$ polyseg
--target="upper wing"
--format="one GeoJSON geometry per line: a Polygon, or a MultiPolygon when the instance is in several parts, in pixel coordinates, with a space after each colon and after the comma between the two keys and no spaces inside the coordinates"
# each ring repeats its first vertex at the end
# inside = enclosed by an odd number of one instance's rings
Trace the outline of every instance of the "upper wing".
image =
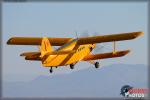
{"type": "MultiPolygon", "coordinates": [[[[7,44],[12,45],[41,45],[42,38],[36,37],[14,37],[10,38],[7,42],[7,44]]],[[[51,44],[51,45],[56,46],[60,46],[65,44],[73,38],[48,38],[51,44]]]]}
{"type": "Polygon", "coordinates": [[[104,59],[111,58],[124,56],[130,52],[130,50],[126,50],[122,51],[118,51],[114,53],[112,52],[99,54],[94,54],[96,55],[91,54],[85,57],[84,57],[83,61],[94,60],[100,59],[104,59]]]}
{"type": "Polygon", "coordinates": [[[99,36],[87,37],[79,38],[77,44],[81,45],[84,44],[91,44],[95,43],[110,42],[117,41],[128,40],[133,39],[145,33],[141,32],[131,32],[129,33],[116,34],[108,35],[99,36]]]}
{"type": "MultiPolygon", "coordinates": [[[[96,36],[92,37],[88,37],[78,38],[77,44],[81,45],[84,44],[90,44],[97,43],[108,42],[117,41],[128,40],[133,39],[141,35],[142,34],[144,33],[142,32],[130,32],[130,33],[114,34],[110,35],[96,36]]],[[[42,38],[36,37],[14,37],[10,38],[7,42],[7,44],[12,45],[41,45],[42,38]]],[[[51,44],[51,45],[56,46],[61,46],[65,44],[71,40],[73,39],[71,38],[48,38],[51,44]]]]}

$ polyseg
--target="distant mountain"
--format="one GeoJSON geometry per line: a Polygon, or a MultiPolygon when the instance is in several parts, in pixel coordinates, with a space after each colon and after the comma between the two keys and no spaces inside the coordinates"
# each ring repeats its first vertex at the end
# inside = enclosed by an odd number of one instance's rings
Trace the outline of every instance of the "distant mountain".
{"type": "Polygon", "coordinates": [[[147,81],[148,83],[148,76],[147,78],[148,70],[148,66],[147,66],[140,64],[133,65],[121,64],[117,64],[115,65],[105,66],[101,68],[98,69],[90,68],[78,71],[68,74],[64,74],[53,76],[40,76],[33,80],[28,82],[4,82],[3,87],[3,96],[6,97],[59,97],[109,97],[121,97],[120,94],[120,90],[123,85],[130,85],[134,87],[141,88],[147,88],[148,86],[147,81]]]}

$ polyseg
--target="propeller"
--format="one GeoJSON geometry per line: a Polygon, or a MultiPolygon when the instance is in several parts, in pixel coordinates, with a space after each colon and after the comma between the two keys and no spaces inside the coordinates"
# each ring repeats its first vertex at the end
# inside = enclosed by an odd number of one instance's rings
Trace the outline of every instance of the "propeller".
{"type": "Polygon", "coordinates": [[[85,32],[79,33],[79,37],[87,37],[91,36],[88,31],[83,31],[85,32]]]}
{"type": "MultiPolygon", "coordinates": [[[[111,50],[112,52],[112,50],[108,44],[106,43],[97,43],[95,48],[93,49],[92,53],[97,54],[97,53],[101,53],[109,50],[110,51],[111,50]]],[[[78,33],[79,37],[85,37],[98,36],[103,34],[98,34],[98,32],[90,33],[88,31],[84,31],[86,32],[78,33]]],[[[76,32],[76,34],[77,34],[77,33],[76,32]]]]}
{"type": "MultiPolygon", "coordinates": [[[[91,52],[95,54],[104,52],[106,48],[105,49],[106,45],[107,44],[101,43],[97,43],[95,48],[93,49],[94,50],[91,52]]],[[[96,36],[101,35],[97,33],[99,32],[95,32],[91,35],[96,36]]]]}

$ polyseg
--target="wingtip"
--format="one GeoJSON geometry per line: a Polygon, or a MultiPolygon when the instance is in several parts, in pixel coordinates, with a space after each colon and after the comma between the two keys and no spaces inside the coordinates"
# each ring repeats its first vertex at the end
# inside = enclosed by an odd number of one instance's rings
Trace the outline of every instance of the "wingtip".
{"type": "Polygon", "coordinates": [[[124,50],[122,51],[118,51],[117,50],[116,55],[120,56],[124,56],[128,54],[130,51],[131,50],[124,50]]]}
{"type": "Polygon", "coordinates": [[[131,35],[132,38],[130,39],[134,39],[144,34],[144,32],[142,31],[135,31],[137,32],[132,32],[131,35]]]}
{"type": "Polygon", "coordinates": [[[144,35],[144,33],[145,32],[141,31],[139,32],[139,36],[144,35]]]}
{"type": "Polygon", "coordinates": [[[7,41],[7,45],[9,45],[11,41],[11,38],[7,41]]]}
{"type": "Polygon", "coordinates": [[[13,41],[14,37],[12,37],[7,41],[7,45],[9,45],[13,44],[13,41]]]}
{"type": "Polygon", "coordinates": [[[126,54],[130,53],[131,50],[126,50],[126,54]]]}
{"type": "Polygon", "coordinates": [[[24,54],[20,54],[20,56],[24,56],[24,54]]]}
{"type": "Polygon", "coordinates": [[[135,33],[135,37],[138,37],[144,35],[144,32],[142,31],[137,32],[135,33]]]}
{"type": "Polygon", "coordinates": [[[122,54],[122,56],[128,55],[126,54],[130,53],[131,50],[125,50],[117,52],[122,54]]]}

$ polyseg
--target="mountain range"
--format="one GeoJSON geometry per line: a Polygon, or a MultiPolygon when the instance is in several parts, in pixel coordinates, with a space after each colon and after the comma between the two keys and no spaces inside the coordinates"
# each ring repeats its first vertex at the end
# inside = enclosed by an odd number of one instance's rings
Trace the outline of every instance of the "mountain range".
{"type": "Polygon", "coordinates": [[[97,69],[93,68],[89,68],[73,72],[74,73],[65,74],[61,74],[50,76],[52,75],[46,76],[39,76],[36,78],[30,81],[26,82],[3,82],[3,96],[6,97],[46,97],[50,98],[73,97],[94,97],[98,98],[113,97],[122,97],[120,94],[120,90],[122,86],[127,85],[138,88],[148,88],[148,66],[141,64],[134,64],[136,65],[128,64],[115,64],[113,65],[105,66],[101,68],[97,69]]]}

